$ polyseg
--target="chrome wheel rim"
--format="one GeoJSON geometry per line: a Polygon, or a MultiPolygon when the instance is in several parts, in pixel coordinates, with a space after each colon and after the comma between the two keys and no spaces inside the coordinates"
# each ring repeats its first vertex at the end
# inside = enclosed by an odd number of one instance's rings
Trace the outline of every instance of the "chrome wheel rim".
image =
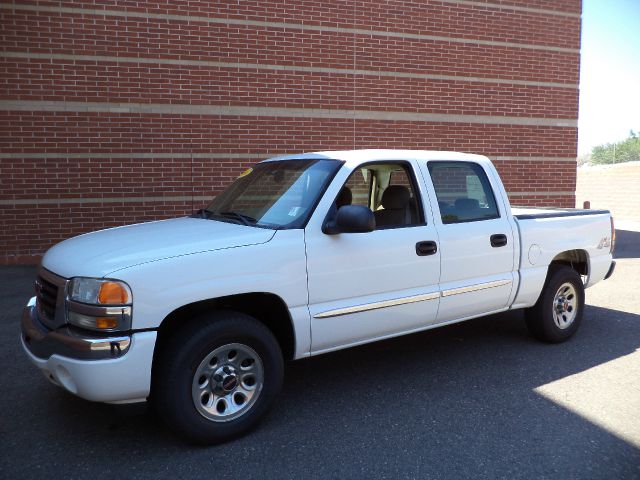
{"type": "Polygon", "coordinates": [[[264,383],[264,370],[262,362],[258,354],[251,348],[246,345],[238,343],[232,343],[217,348],[204,357],[195,372],[192,382],[192,397],[196,410],[207,419],[218,422],[225,422],[238,418],[250,410],[258,399],[264,383]]]}
{"type": "Polygon", "coordinates": [[[565,329],[572,325],[577,315],[578,307],[576,289],[571,283],[566,282],[560,286],[555,295],[553,305],[553,316],[555,325],[561,329],[565,329]]]}

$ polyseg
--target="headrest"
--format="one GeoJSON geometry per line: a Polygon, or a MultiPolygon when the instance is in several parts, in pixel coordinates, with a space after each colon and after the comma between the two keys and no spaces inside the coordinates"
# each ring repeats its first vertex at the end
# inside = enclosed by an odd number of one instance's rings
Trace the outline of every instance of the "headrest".
{"type": "Polygon", "coordinates": [[[344,186],[340,191],[335,201],[337,209],[345,205],[351,205],[352,201],[352,193],[349,187],[344,186]]]}
{"type": "Polygon", "coordinates": [[[455,200],[455,206],[460,209],[467,209],[465,210],[475,209],[479,208],[479,202],[477,199],[469,198],[460,198],[455,200]]]}
{"type": "Polygon", "coordinates": [[[385,209],[404,209],[410,200],[411,196],[409,189],[407,187],[400,185],[392,185],[387,187],[383,193],[381,203],[385,209]]]}

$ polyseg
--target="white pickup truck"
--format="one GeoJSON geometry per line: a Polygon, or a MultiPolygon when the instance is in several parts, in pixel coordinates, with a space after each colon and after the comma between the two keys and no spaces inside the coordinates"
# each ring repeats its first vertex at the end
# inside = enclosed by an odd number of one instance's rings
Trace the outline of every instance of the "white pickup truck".
{"type": "Polygon", "coordinates": [[[310,153],[269,159],[245,171],[205,209],[191,216],[109,229],[74,237],[48,250],[37,272],[36,296],[29,301],[22,318],[22,340],[25,352],[52,382],[87,400],[118,403],[149,400],[170,427],[192,441],[212,444],[245,432],[257,424],[274,403],[283,380],[283,362],[513,309],[526,308],[526,324],[535,338],[558,343],[574,335],[582,320],[585,288],[613,274],[614,227],[609,211],[511,208],[496,169],[486,157],[452,152],[366,150],[310,153]]]}

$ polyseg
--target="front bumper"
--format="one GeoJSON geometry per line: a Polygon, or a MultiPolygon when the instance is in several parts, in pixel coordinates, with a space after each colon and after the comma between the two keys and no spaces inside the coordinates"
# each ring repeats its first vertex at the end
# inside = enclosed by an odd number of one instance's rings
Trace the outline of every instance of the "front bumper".
{"type": "Polygon", "coordinates": [[[23,341],[34,355],[41,358],[47,358],[54,354],[57,354],[76,359],[93,360],[116,358],[126,354],[131,344],[131,335],[110,336],[106,334],[89,334],[74,327],[65,325],[52,331],[40,321],[35,307],[36,300],[34,296],[24,309],[21,324],[23,341]]]}
{"type": "Polygon", "coordinates": [[[69,326],[51,330],[40,323],[36,313],[34,296],[23,310],[22,323],[22,345],[29,359],[39,368],[49,380],[72,393],[88,400],[119,403],[123,402],[142,401],[149,395],[153,354],[157,333],[153,331],[114,336],[85,335],[69,326]]]}

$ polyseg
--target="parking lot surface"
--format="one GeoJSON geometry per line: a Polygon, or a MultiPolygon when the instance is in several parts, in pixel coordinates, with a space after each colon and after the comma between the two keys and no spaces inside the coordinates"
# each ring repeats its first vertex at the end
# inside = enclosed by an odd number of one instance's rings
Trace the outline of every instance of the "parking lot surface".
{"type": "Polygon", "coordinates": [[[581,330],[569,342],[558,345],[539,344],[528,335],[520,312],[510,312],[288,364],[278,406],[255,432],[235,441],[214,447],[191,447],[170,433],[144,404],[115,406],[83,401],[48,383],[23,354],[19,339],[19,320],[22,308],[33,292],[34,267],[0,267],[0,442],[0,477],[9,479],[38,478],[144,479],[173,478],[500,478],[627,479],[640,478],[640,232],[631,230],[618,230],[617,269],[612,278],[586,291],[587,307],[581,330]]]}

